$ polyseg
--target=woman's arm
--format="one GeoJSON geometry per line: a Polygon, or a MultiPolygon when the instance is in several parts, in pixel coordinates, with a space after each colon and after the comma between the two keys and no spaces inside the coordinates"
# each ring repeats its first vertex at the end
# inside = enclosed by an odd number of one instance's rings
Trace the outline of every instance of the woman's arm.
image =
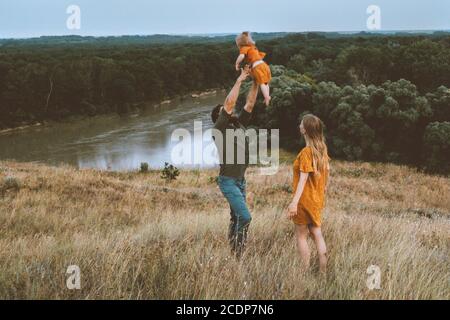
{"type": "Polygon", "coordinates": [[[298,203],[300,199],[302,194],[307,180],[309,176],[309,173],[300,172],[300,178],[298,186],[293,199],[288,208],[288,218],[290,218],[294,217],[297,213],[297,211],[298,203]]]}
{"type": "Polygon", "coordinates": [[[236,65],[236,71],[239,71],[240,69],[240,65],[243,61],[245,59],[245,55],[244,54],[240,54],[237,59],[236,62],[235,67],[236,65]]]}

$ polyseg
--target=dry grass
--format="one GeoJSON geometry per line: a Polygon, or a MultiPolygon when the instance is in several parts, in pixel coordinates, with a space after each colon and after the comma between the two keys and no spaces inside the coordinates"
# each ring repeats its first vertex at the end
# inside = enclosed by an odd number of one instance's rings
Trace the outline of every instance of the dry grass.
{"type": "Polygon", "coordinates": [[[247,175],[249,188],[256,196],[248,249],[243,259],[239,261],[230,256],[226,240],[226,232],[229,214],[227,206],[213,180],[217,171],[183,171],[177,181],[165,186],[157,171],[146,174],[109,172],[6,162],[0,162],[0,298],[59,299],[218,299],[450,299],[450,270],[449,266],[450,240],[450,178],[425,175],[407,167],[379,164],[335,162],[324,220],[324,234],[329,248],[330,264],[328,278],[322,278],[314,271],[301,273],[293,240],[293,227],[284,217],[282,210],[290,198],[291,168],[285,164],[275,176],[258,176],[252,168],[247,175]],[[73,263],[81,268],[81,290],[67,290],[66,285],[66,268],[73,263]],[[370,291],[366,286],[366,269],[373,263],[381,268],[381,289],[370,291]]]}

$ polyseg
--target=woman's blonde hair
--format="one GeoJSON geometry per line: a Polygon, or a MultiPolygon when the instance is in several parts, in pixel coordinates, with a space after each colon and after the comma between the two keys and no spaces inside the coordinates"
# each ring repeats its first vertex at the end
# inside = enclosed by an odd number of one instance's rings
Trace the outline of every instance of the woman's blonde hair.
{"type": "Polygon", "coordinates": [[[255,45],[255,41],[252,38],[250,32],[246,31],[244,32],[243,32],[236,37],[236,43],[238,47],[246,46],[251,45],[255,45]]]}
{"type": "Polygon", "coordinates": [[[311,114],[306,114],[302,119],[303,127],[305,131],[305,139],[307,144],[312,150],[313,162],[313,166],[315,173],[320,173],[329,168],[329,159],[328,152],[323,132],[324,126],[323,122],[316,116],[311,114]]]}

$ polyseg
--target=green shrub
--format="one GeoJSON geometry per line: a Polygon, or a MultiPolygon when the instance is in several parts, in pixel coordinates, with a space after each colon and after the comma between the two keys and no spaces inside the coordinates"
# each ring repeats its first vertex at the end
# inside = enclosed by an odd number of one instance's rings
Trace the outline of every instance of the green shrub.
{"type": "Polygon", "coordinates": [[[148,173],[149,169],[149,164],[145,162],[142,162],[140,165],[140,173],[148,173]]]}
{"type": "Polygon", "coordinates": [[[166,162],[165,165],[165,166],[161,173],[161,178],[168,182],[175,180],[176,180],[180,173],[178,169],[174,166],[166,162]]]}

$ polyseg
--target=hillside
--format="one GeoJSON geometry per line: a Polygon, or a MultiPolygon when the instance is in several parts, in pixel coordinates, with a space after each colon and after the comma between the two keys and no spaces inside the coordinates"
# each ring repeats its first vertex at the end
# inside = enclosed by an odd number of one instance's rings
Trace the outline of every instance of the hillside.
{"type": "Polygon", "coordinates": [[[121,173],[8,162],[0,163],[0,298],[78,298],[82,299],[109,298],[155,299],[178,298],[323,299],[450,299],[449,277],[450,225],[450,178],[426,175],[408,167],[365,163],[333,162],[332,177],[324,219],[324,234],[329,248],[330,266],[327,278],[322,278],[314,271],[308,274],[300,272],[293,240],[293,226],[285,219],[283,209],[290,198],[291,165],[283,165],[276,176],[258,176],[254,168],[249,170],[248,179],[249,190],[256,194],[248,249],[243,259],[238,261],[229,256],[226,234],[229,215],[227,206],[214,182],[216,170],[182,171],[177,181],[165,185],[158,170],[144,174],[136,172],[121,173]],[[81,290],[67,290],[66,285],[66,270],[69,265],[78,265],[81,270],[81,290]],[[381,290],[369,291],[366,285],[367,269],[371,264],[381,267],[381,290]]]}

